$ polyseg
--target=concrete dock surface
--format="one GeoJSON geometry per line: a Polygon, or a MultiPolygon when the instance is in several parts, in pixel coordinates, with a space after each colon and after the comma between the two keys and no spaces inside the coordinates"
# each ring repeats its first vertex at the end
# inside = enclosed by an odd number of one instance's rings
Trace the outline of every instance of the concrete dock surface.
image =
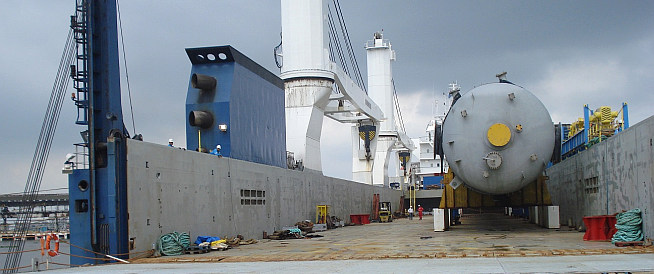
{"type": "Polygon", "coordinates": [[[228,263],[181,263],[125,264],[54,270],[55,273],[89,272],[106,273],[151,273],[155,272],[159,274],[170,273],[654,273],[654,254],[617,254],[613,255],[599,255],[548,257],[510,257],[476,258],[413,259],[363,260],[308,261],[256,262],[228,263]]]}
{"type": "Polygon", "coordinates": [[[433,232],[433,216],[427,215],[421,220],[396,219],[391,223],[377,223],[339,228],[317,233],[323,237],[307,239],[263,240],[256,244],[241,246],[224,251],[214,251],[204,254],[159,257],[135,260],[132,264],[121,264],[67,269],[58,271],[98,271],[116,273],[141,273],[155,271],[163,273],[215,272],[294,272],[299,271],[347,273],[355,272],[366,273],[414,273],[427,272],[450,273],[521,273],[548,272],[552,273],[581,272],[654,272],[654,247],[617,247],[608,242],[583,241],[583,233],[564,226],[560,229],[544,229],[525,220],[493,213],[463,215],[460,224],[444,232],[433,232]]]}

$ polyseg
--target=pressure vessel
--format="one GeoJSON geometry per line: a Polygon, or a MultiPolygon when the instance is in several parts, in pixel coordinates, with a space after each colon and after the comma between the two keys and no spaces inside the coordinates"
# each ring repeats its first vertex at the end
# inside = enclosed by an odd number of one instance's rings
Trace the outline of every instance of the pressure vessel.
{"type": "Polygon", "coordinates": [[[517,191],[537,179],[548,163],[553,151],[555,139],[554,127],[549,113],[541,101],[526,89],[508,82],[502,82],[482,85],[471,90],[460,97],[451,108],[443,123],[443,137],[442,141],[443,151],[456,180],[477,191],[488,194],[504,194],[517,191]]]}

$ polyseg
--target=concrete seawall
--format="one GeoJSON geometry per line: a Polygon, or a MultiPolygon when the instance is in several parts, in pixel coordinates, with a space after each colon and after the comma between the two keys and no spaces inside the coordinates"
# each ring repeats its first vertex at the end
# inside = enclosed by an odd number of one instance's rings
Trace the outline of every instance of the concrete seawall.
{"type": "Polygon", "coordinates": [[[584,224],[582,220],[584,216],[607,215],[640,207],[642,211],[643,223],[643,232],[646,237],[654,237],[654,187],[652,183],[654,176],[654,148],[653,144],[654,132],[654,115],[645,120],[614,136],[598,144],[547,169],[547,174],[550,178],[547,185],[554,205],[559,205],[561,223],[577,227],[584,224]]]}
{"type": "Polygon", "coordinates": [[[303,220],[315,221],[316,205],[331,205],[330,215],[349,221],[349,214],[371,214],[373,194],[380,194],[380,201],[390,201],[394,210],[398,209],[401,191],[378,187],[325,176],[316,172],[291,170],[227,158],[219,158],[213,155],[184,150],[151,143],[129,140],[127,144],[128,150],[128,186],[129,237],[133,244],[133,252],[149,250],[161,235],[174,231],[189,232],[192,238],[200,235],[221,236],[233,236],[240,234],[247,238],[261,238],[264,231],[270,234],[274,231],[303,220]]]}

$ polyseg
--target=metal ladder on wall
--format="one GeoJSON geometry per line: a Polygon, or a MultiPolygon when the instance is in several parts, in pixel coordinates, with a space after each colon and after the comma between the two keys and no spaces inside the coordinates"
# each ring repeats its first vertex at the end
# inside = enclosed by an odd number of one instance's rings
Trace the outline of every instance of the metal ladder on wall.
{"type": "Polygon", "coordinates": [[[81,125],[88,125],[89,94],[89,85],[88,54],[87,22],[88,10],[88,5],[86,0],[77,0],[75,15],[71,17],[71,27],[74,32],[74,37],[76,44],[76,57],[77,61],[75,65],[71,65],[71,77],[74,82],[74,87],[77,91],[73,95],[73,100],[78,109],[76,124],[81,125]]]}

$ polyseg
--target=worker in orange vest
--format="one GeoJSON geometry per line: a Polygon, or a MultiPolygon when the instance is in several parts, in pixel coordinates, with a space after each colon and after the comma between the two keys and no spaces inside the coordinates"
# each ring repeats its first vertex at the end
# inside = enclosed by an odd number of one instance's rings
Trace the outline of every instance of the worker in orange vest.
{"type": "Polygon", "coordinates": [[[422,220],[424,208],[420,205],[418,205],[418,210],[419,220],[422,220]]]}

